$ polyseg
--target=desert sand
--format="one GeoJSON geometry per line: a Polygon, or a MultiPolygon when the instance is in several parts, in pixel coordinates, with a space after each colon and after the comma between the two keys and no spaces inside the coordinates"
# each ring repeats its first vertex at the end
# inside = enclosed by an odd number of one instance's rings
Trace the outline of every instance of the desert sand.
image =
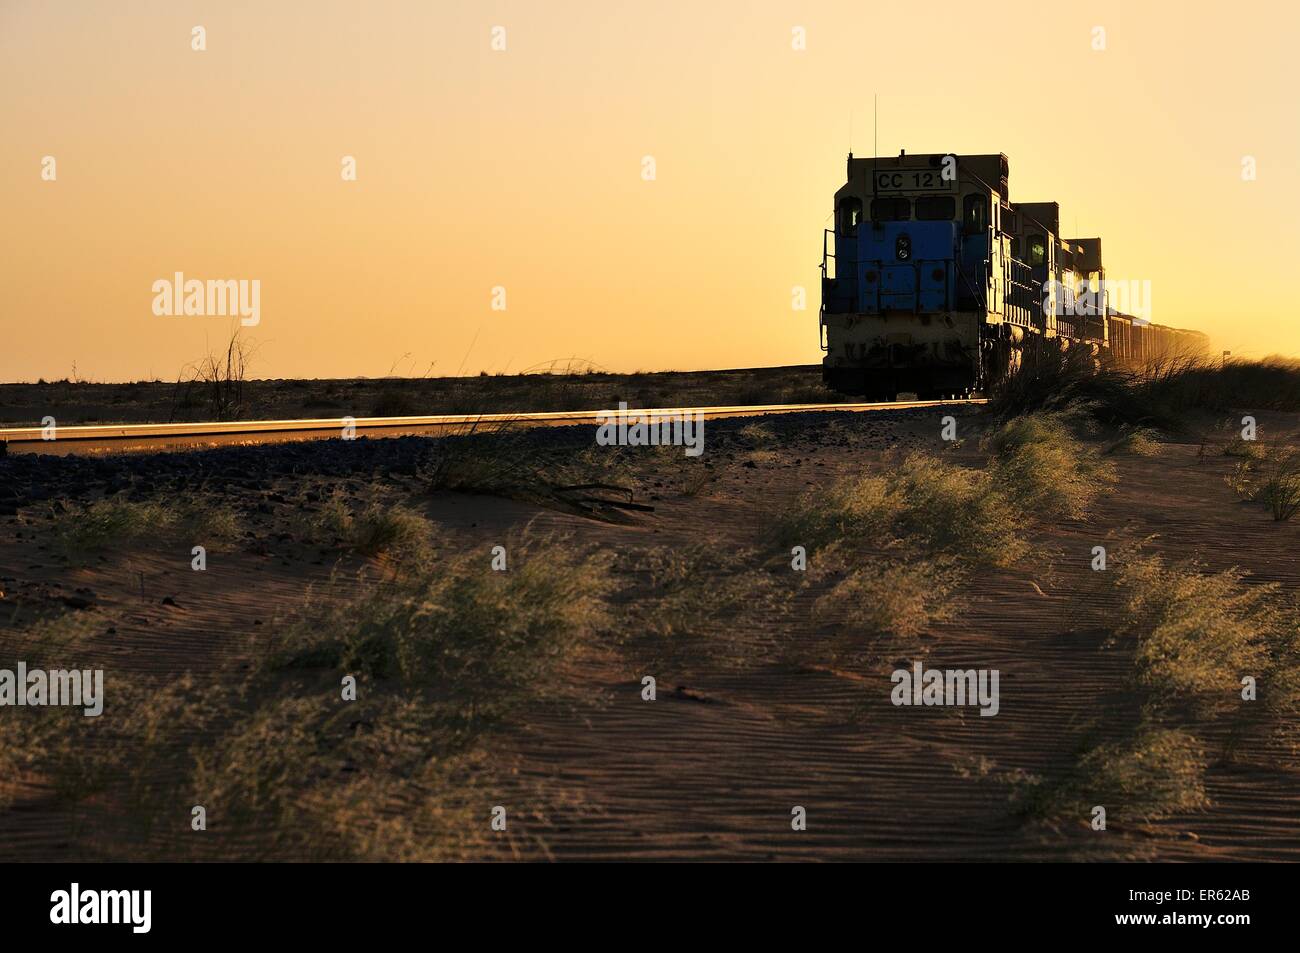
{"type": "MultiPolygon", "coordinates": [[[[665,657],[628,611],[616,614],[610,637],[586,644],[487,738],[473,770],[471,818],[505,805],[510,823],[457,854],[466,858],[805,860],[1300,859],[1300,769],[1293,751],[1266,729],[1247,730],[1207,764],[1205,808],[1093,831],[1086,816],[1035,818],[1014,810],[1015,778],[1023,773],[1050,779],[1070,770],[1082,739],[1122,735],[1142,701],[1131,679],[1133,654],[1077,611],[1090,592],[1092,546],[1149,537],[1151,550],[1173,560],[1199,559],[1209,571],[1241,566],[1253,582],[1300,586],[1297,527],[1235,497],[1224,481],[1235,461],[1192,440],[1164,442],[1155,456],[1117,456],[1118,479],[1083,518],[1031,524],[1035,558],[1020,566],[981,569],[963,583],[950,618],[909,639],[878,639],[867,660],[844,666],[821,651],[829,623],[810,612],[818,588],[805,586],[771,538],[771,523],[806,489],[893,465],[898,452],[918,448],[970,468],[984,465],[977,437],[988,424],[973,410],[959,416],[960,445],[942,442],[937,412],[868,415],[809,414],[772,421],[761,450],[740,433],[744,420],[709,425],[708,482],[686,490],[673,482],[679,464],[666,452],[639,476],[634,499],[654,508],[606,521],[513,498],[427,489],[411,459],[422,439],[193,451],[138,460],[23,457],[11,514],[0,522],[0,645],[36,617],[62,613],[94,619],[76,664],[104,668],[115,678],[213,678],[244,663],[306,600],[347,598],[358,571],[383,570],[379,561],[303,543],[282,522],[335,488],[357,501],[378,493],[424,514],[458,550],[483,553],[525,526],[613,554],[615,571],[632,572],[639,553],[708,544],[722,574],[727,560],[753,560],[790,591],[790,610],[767,617],[704,620],[684,648],[665,657]],[[239,509],[246,533],[229,551],[210,554],[206,572],[192,572],[188,547],[152,540],[109,549],[83,564],[58,555],[51,544],[52,512],[112,490],[182,497],[202,484],[239,509]],[[889,672],[919,659],[927,666],[1000,670],[1002,699],[997,717],[981,718],[975,708],[892,706],[889,672]],[[791,830],[793,807],[806,808],[807,830],[791,830]],[[642,700],[644,676],[657,679],[657,699],[642,700]]],[[[38,770],[5,781],[12,804],[0,813],[0,857],[18,860],[126,857],[125,846],[100,832],[114,792],[70,805],[38,770]]],[[[1261,415],[1260,430],[1294,442],[1300,415],[1261,415]]],[[[220,856],[248,857],[237,839],[222,843],[220,856]]],[[[562,438],[583,446],[591,428],[573,428],[562,438]]],[[[164,831],[157,854],[172,851],[164,831]]]]}

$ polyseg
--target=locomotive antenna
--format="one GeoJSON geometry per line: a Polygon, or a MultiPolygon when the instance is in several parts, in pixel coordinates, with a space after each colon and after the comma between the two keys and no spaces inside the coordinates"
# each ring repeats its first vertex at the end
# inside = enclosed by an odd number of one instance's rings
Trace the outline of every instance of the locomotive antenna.
{"type": "Polygon", "coordinates": [[[873,94],[873,159],[878,156],[878,94],[873,94]]]}

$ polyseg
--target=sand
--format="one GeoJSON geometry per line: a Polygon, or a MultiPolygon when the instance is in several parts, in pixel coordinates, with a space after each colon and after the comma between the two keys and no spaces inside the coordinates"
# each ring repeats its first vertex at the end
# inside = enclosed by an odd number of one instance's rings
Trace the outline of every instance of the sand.
{"type": "MultiPolygon", "coordinates": [[[[474,856],[574,860],[1300,860],[1300,768],[1295,755],[1263,732],[1235,743],[1233,761],[1212,760],[1205,783],[1212,803],[1204,811],[1093,831],[1084,817],[1042,822],[1018,817],[1009,804],[1017,771],[1051,778],[1070,768],[1083,729],[1120,733],[1138,709],[1127,651],[1076,619],[1094,545],[1153,535],[1152,549],[1173,559],[1199,558],[1211,571],[1236,565],[1294,592],[1300,584],[1300,525],[1274,522],[1263,508],[1237,501],[1223,479],[1236,462],[1187,442],[1165,443],[1157,457],[1117,457],[1120,479],[1087,519],[1035,527],[1032,539],[1045,557],[1029,568],[981,570],[961,594],[958,614],[874,665],[843,669],[813,661],[826,631],[810,619],[804,594],[789,616],[718,637],[784,651],[742,653],[739,663],[700,661],[652,667],[637,641],[592,646],[489,742],[488,801],[509,807],[510,834],[474,856]],[[977,709],[891,706],[889,670],[917,658],[928,667],[995,668],[1002,674],[1000,712],[982,719],[977,709]],[[657,700],[642,700],[642,677],[657,678],[657,700]],[[791,811],[806,809],[807,830],[791,830],[791,811]]],[[[82,662],[155,675],[210,671],[241,656],[313,587],[322,593],[348,583],[330,575],[336,558],[275,540],[211,557],[206,573],[191,572],[188,555],[140,545],[80,568],[66,568],[41,547],[49,540],[38,502],[0,523],[0,626],[76,600],[79,590],[113,630],[94,637],[82,662]]],[[[706,457],[718,478],[697,495],[650,487],[654,511],[618,525],[495,497],[423,492],[409,477],[389,479],[390,488],[465,545],[487,547],[528,522],[622,554],[707,540],[725,552],[772,549],[771,518],[806,488],[881,462],[890,446],[942,451],[937,414],[920,412],[834,427],[822,416],[783,423],[775,453],[751,458],[741,449],[706,457]]],[[[57,860],[84,855],[66,812],[37,776],[11,781],[18,801],[0,814],[0,859],[57,860]]],[[[1261,414],[1261,430],[1295,439],[1300,416],[1261,414]]],[[[970,438],[949,454],[972,467],[984,459],[970,438]]],[[[271,503],[260,517],[269,520],[287,504],[271,503]]]]}

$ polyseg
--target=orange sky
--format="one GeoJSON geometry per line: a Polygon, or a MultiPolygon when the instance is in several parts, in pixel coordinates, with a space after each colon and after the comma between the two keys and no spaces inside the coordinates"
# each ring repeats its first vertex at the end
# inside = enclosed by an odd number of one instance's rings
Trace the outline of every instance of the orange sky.
{"type": "Polygon", "coordinates": [[[1153,3],[1001,4],[821,2],[455,2],[383,0],[129,3],[0,0],[0,268],[4,321],[0,381],[45,378],[166,379],[229,336],[230,317],[154,315],[152,284],[179,271],[192,278],[260,280],[261,322],[244,332],[257,344],[255,377],[330,376],[515,371],[576,357],[616,371],[816,362],[820,241],[848,149],[871,154],[873,93],[880,96],[879,152],[1008,153],[1012,200],[1057,200],[1077,237],[1102,235],[1110,279],[1151,280],[1155,321],[1205,330],[1238,355],[1300,351],[1291,287],[1300,228],[1297,13],[1293,3],[1257,3],[1235,16],[1208,2],[1179,4],[1175,20],[1153,3]],[[807,287],[808,311],[791,310],[791,287],[807,287]],[[342,181],[342,156],[356,156],[357,182],[342,181]],[[1242,156],[1256,157],[1257,180],[1242,181],[1242,156]],[[191,50],[193,26],[206,28],[206,51],[191,50]],[[42,181],[42,157],[55,157],[57,180],[42,181]],[[506,311],[491,310],[493,287],[506,288],[506,311]],[[491,49],[492,27],[505,26],[506,50],[491,49]],[[807,50],[792,50],[792,28],[806,29],[807,50]],[[656,180],[642,180],[644,155],[656,159],[656,180]],[[1105,27],[1106,50],[1092,50],[1095,26],[1105,27]]]}

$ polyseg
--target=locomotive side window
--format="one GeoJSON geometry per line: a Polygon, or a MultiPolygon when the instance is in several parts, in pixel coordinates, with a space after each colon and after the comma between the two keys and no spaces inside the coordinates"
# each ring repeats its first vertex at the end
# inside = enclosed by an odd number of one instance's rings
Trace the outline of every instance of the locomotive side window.
{"type": "Polygon", "coordinates": [[[891,221],[908,221],[911,217],[911,201],[907,198],[892,197],[873,199],[871,205],[871,219],[876,222],[891,221]]]}
{"type": "Polygon", "coordinates": [[[848,236],[857,235],[862,215],[862,201],[856,198],[850,197],[842,200],[839,207],[839,233],[848,236]]]}
{"type": "Polygon", "coordinates": [[[1044,264],[1046,259],[1046,246],[1045,237],[1041,235],[1031,235],[1028,240],[1029,254],[1029,264],[1032,266],[1040,266],[1044,264]]]}
{"type": "Polygon", "coordinates": [[[915,208],[915,216],[918,221],[952,221],[955,217],[956,205],[953,196],[924,196],[916,199],[915,208]]]}
{"type": "Polygon", "coordinates": [[[964,232],[969,233],[978,233],[984,229],[986,221],[986,201],[984,196],[972,194],[965,197],[963,205],[964,232]]]}

